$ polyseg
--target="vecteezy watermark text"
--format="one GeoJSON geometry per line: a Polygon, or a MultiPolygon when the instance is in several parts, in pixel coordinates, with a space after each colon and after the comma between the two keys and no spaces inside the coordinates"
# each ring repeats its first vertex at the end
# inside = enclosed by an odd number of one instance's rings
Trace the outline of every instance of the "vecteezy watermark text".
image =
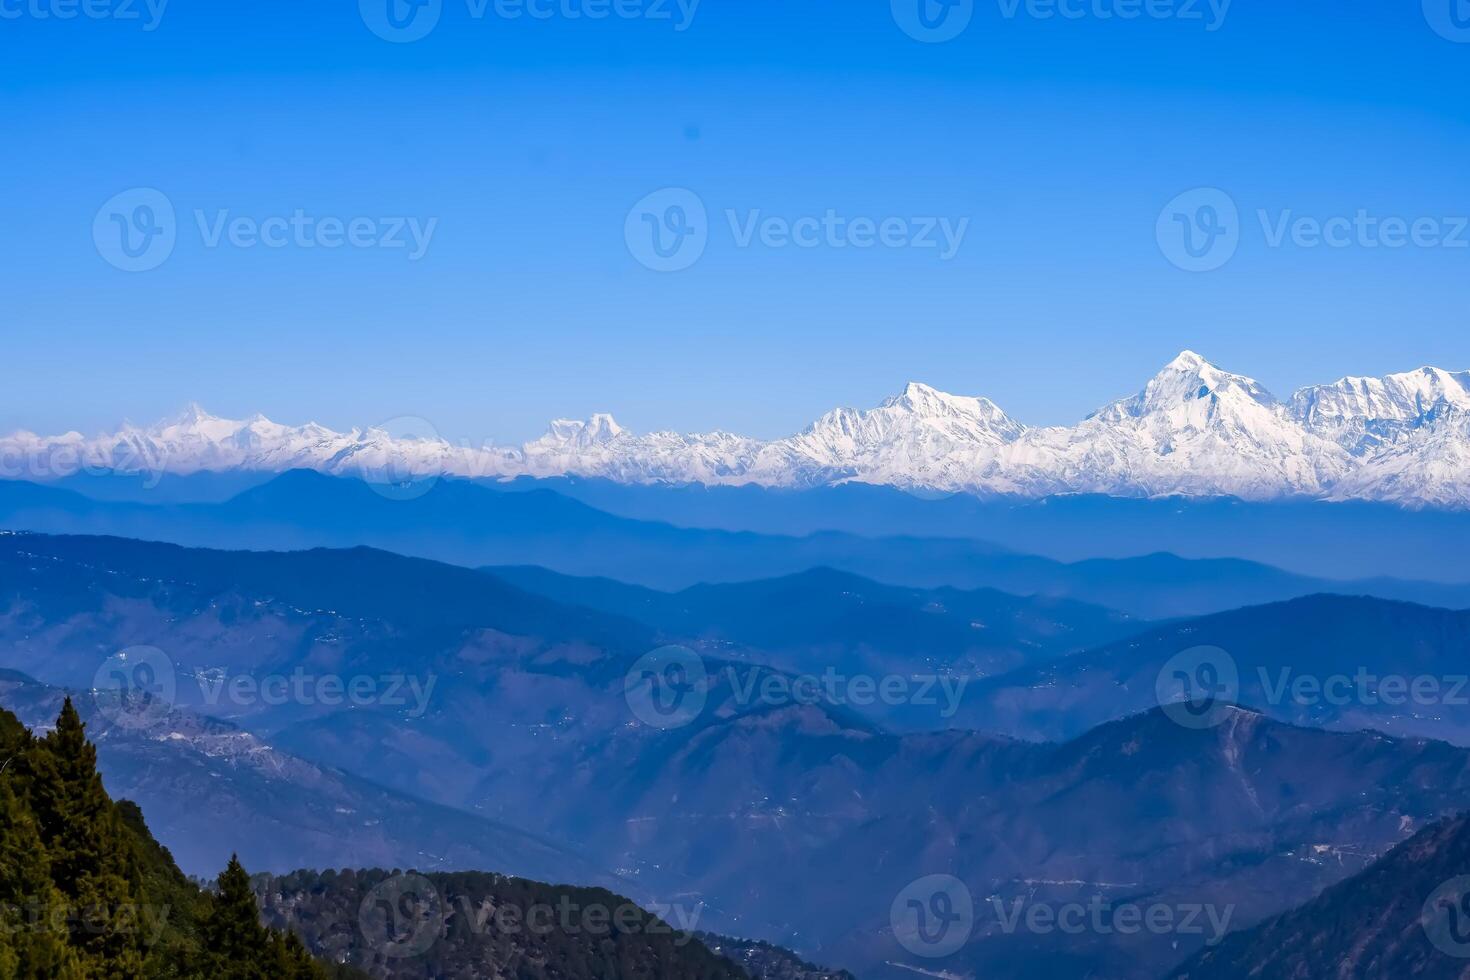
{"type": "Polygon", "coordinates": [[[1218,31],[1224,24],[1234,0],[996,0],[1004,18],[1013,19],[1023,16],[1038,20],[1088,20],[1109,21],[1170,20],[1199,24],[1208,32],[1218,31]]]}
{"type": "Polygon", "coordinates": [[[223,672],[204,672],[196,678],[204,704],[216,708],[221,702],[233,706],[280,706],[290,704],[307,706],[406,707],[406,717],[419,718],[426,712],[438,678],[433,673],[422,677],[397,673],[363,674],[346,677],[335,674],[315,674],[298,667],[289,674],[276,674],[259,677],[243,674],[231,676],[223,672]]]}
{"type": "Polygon", "coordinates": [[[978,906],[968,885],[951,874],[935,874],[919,878],[904,888],[890,905],[890,923],[894,939],[909,952],[927,958],[946,958],[964,947],[977,932],[1008,934],[1126,936],[1142,934],[1203,937],[1206,945],[1217,945],[1228,932],[1236,906],[1204,903],[1116,902],[1099,893],[1083,901],[1048,902],[1020,896],[1009,900],[994,895],[978,906]],[[982,910],[991,912],[993,920],[982,916],[982,910]]]}
{"type": "MultiPolygon", "coordinates": [[[[1169,20],[1200,25],[1208,32],[1218,31],[1224,24],[1234,0],[994,0],[1002,19],[1013,21],[1024,18],[1040,21],[1108,21],[1169,20]]],[[[976,12],[977,0],[890,0],[893,19],[904,33],[923,43],[942,43],[956,39],[970,28],[976,12]]]]}
{"type": "Polygon", "coordinates": [[[155,946],[166,929],[173,907],[167,904],[127,903],[108,905],[84,905],[30,901],[23,904],[8,903],[0,904],[0,935],[14,935],[25,932],[81,935],[85,936],[124,935],[140,936],[144,946],[155,946]]]}
{"type": "Polygon", "coordinates": [[[1398,250],[1410,248],[1430,250],[1470,250],[1470,214],[1405,216],[1378,213],[1361,207],[1348,214],[1322,216],[1298,214],[1294,209],[1255,209],[1252,222],[1244,220],[1233,196],[1217,188],[1198,188],[1175,197],[1162,210],[1156,224],[1156,237],[1163,255],[1178,268],[1193,272],[1208,272],[1222,268],[1234,258],[1252,224],[1258,225],[1263,245],[1269,249],[1398,250]]]}
{"type": "MultiPolygon", "coordinates": [[[[744,249],[759,247],[771,250],[869,250],[877,248],[933,253],[941,262],[954,259],[962,248],[972,220],[968,217],[915,216],[870,216],[845,214],[832,207],[809,215],[770,215],[759,209],[729,209],[723,211],[724,224],[734,247],[744,249]]],[[[631,255],[644,266],[658,272],[682,271],[694,265],[705,253],[714,231],[705,203],[695,192],[684,188],[666,188],[642,198],[629,212],[624,223],[624,240],[631,255]]]]}
{"type": "Polygon", "coordinates": [[[130,433],[121,433],[105,446],[85,445],[63,441],[38,441],[33,444],[10,441],[0,445],[0,479],[49,482],[80,474],[92,476],[118,475],[139,477],[145,490],[157,487],[166,470],[165,450],[161,445],[130,433]]]}
{"type": "MultiPolygon", "coordinates": [[[[295,208],[288,213],[264,216],[239,215],[228,209],[193,209],[192,224],[202,248],[334,250],[343,249],[401,251],[409,261],[419,261],[427,254],[440,219],[411,216],[340,216],[319,214],[304,208],[295,208]]],[[[172,256],[182,230],[171,198],[155,188],[134,188],[115,195],[98,209],[93,224],[93,241],[100,256],[112,266],[127,272],[146,272],[160,267],[172,256]]]]}
{"type": "Polygon", "coordinates": [[[745,707],[756,705],[776,706],[825,704],[860,707],[912,705],[937,708],[939,717],[950,718],[956,714],[970,678],[954,675],[923,674],[909,675],[893,674],[878,676],[863,674],[846,674],[829,667],[820,674],[791,675],[762,669],[727,666],[723,672],[738,705],[745,707]]]}
{"type": "Polygon", "coordinates": [[[994,895],[988,900],[1001,930],[1008,935],[1023,932],[1039,935],[1059,934],[1072,935],[1092,934],[1100,936],[1149,934],[1158,935],[1203,936],[1206,945],[1217,945],[1228,932],[1235,909],[1233,904],[1222,906],[1206,903],[1148,903],[1114,902],[1097,893],[1085,902],[1048,903],[1016,898],[1008,902],[994,895]]]}
{"type": "MultiPolygon", "coordinates": [[[[493,18],[504,21],[546,21],[555,20],[599,22],[612,20],[668,23],[676,33],[686,32],[692,25],[702,0],[463,0],[464,14],[473,23],[493,18]]],[[[445,0],[359,0],[359,13],[366,27],[381,39],[394,43],[412,43],[428,37],[440,25],[446,6],[445,0]]]]}
{"type": "Polygon", "coordinates": [[[1156,696],[1166,715],[1184,727],[1199,729],[1218,726],[1242,697],[1247,679],[1251,681],[1249,701],[1263,708],[1429,708],[1470,706],[1470,674],[1407,674],[1378,671],[1365,666],[1328,673],[1302,671],[1290,666],[1271,667],[1260,665],[1243,677],[1236,660],[1229,652],[1214,646],[1196,646],[1176,654],[1163,664],[1156,677],[1156,696]]]}
{"type": "MultiPolygon", "coordinates": [[[[404,709],[408,718],[421,718],[427,711],[438,679],[436,674],[387,673],[347,675],[311,672],[299,667],[290,672],[264,675],[232,674],[222,668],[205,669],[193,675],[199,691],[198,704],[212,708],[277,707],[287,705],[338,707],[378,707],[404,709]]],[[[100,714],[115,726],[135,730],[149,729],[163,722],[182,700],[180,678],[172,659],[156,647],[138,646],[122,650],[105,660],[95,672],[91,694],[100,714]]]]}
{"type": "Polygon", "coordinates": [[[679,947],[692,941],[703,907],[656,903],[640,906],[631,902],[606,903],[577,901],[569,894],[560,894],[555,902],[511,903],[473,900],[469,895],[445,896],[428,877],[411,872],[396,873],[372,887],[359,905],[358,926],[371,946],[388,958],[402,959],[426,954],[446,931],[451,920],[475,936],[513,936],[584,935],[599,939],[617,935],[666,935],[679,947]]]}
{"type": "Polygon", "coordinates": [[[858,708],[912,706],[936,709],[937,716],[947,719],[957,714],[970,677],[942,674],[877,675],[842,672],[831,666],[819,673],[792,674],[763,667],[727,664],[712,672],[702,657],[687,647],[667,645],[642,656],[625,674],[624,695],[636,718],[652,727],[670,729],[686,726],[700,717],[715,687],[725,691],[731,705],[741,708],[823,704],[858,708]]]}
{"type": "Polygon", "coordinates": [[[1294,672],[1290,667],[1283,667],[1273,672],[1260,666],[1258,677],[1266,702],[1273,705],[1294,704],[1303,706],[1324,705],[1337,707],[1354,706],[1470,706],[1470,675],[1427,675],[1379,674],[1361,667],[1352,673],[1336,673],[1323,676],[1294,672]]]}
{"type": "Polygon", "coordinates": [[[32,20],[37,21],[73,21],[77,20],[131,22],[138,23],[144,32],[154,32],[162,22],[170,0],[0,0],[0,21],[32,20]]]}

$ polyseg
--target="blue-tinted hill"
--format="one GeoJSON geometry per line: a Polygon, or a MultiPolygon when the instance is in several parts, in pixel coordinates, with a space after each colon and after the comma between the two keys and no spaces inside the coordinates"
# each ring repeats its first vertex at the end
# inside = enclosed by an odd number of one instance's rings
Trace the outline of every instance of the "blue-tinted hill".
{"type": "Polygon", "coordinates": [[[1302,576],[1244,560],[1187,560],[1168,554],[1068,563],[1013,551],[991,543],[956,537],[866,537],[833,531],[800,536],[683,528],[668,523],[621,518],[546,489],[511,494],[462,481],[442,480],[422,495],[403,500],[358,481],[297,470],[222,502],[177,504],[95,500],[63,489],[0,482],[0,527],[58,533],[108,534],[210,547],[265,549],[368,546],[463,565],[538,565],[577,576],[601,576],[660,589],[678,589],[705,582],[732,582],[783,576],[826,566],[887,583],[924,588],[995,589],[1012,594],[1070,598],[1149,618],[1191,615],[1322,592],[1371,595],[1455,607],[1470,607],[1470,587],[1384,579],[1343,581],[1302,576]]]}

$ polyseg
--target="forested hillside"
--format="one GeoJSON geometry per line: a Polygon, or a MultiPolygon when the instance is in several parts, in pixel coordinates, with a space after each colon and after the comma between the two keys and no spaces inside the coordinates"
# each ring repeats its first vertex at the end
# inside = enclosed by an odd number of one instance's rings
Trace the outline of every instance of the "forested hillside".
{"type": "Polygon", "coordinates": [[[203,891],[180,872],[167,850],[151,837],[136,806],[109,799],[96,768],[96,753],[70,700],[66,701],[54,729],[37,738],[8,713],[0,709],[0,977],[22,980],[71,980],[153,978],[196,980],[314,980],[351,975],[317,965],[294,936],[261,926],[247,872],[235,860],[221,873],[215,890],[203,891]]]}

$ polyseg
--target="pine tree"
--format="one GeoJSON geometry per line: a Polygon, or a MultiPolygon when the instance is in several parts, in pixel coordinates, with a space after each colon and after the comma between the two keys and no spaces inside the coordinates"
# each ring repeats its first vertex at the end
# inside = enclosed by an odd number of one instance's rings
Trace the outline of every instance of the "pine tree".
{"type": "Polygon", "coordinates": [[[0,934],[0,976],[20,980],[79,980],[82,976],[79,958],[68,946],[66,907],[51,880],[48,862],[36,824],[28,808],[14,792],[8,779],[0,776],[0,934]]]}
{"type": "Polygon", "coordinates": [[[221,980],[317,980],[324,975],[295,935],[275,931],[262,924],[259,907],[248,875],[236,856],[232,856],[228,865],[218,878],[218,885],[201,928],[201,944],[205,951],[207,976],[221,980]]]}
{"type": "MultiPolygon", "coordinates": [[[[126,802],[114,803],[105,792],[96,767],[96,753],[70,700],[65,702],[54,732],[38,741],[7,712],[0,708],[0,980],[269,980],[325,980],[327,974],[295,936],[263,926],[249,877],[235,858],[220,876],[216,892],[206,896],[178,870],[167,850],[151,837],[139,809],[126,802]],[[156,918],[139,914],[144,900],[156,918]],[[158,926],[156,937],[144,929],[158,926]]],[[[332,976],[357,976],[343,967],[332,976]]]]}
{"type": "Polygon", "coordinates": [[[259,920],[259,910],[248,875],[236,856],[232,857],[226,868],[218,877],[218,892],[213,897],[201,931],[206,950],[227,962],[240,963],[260,956],[268,946],[268,935],[259,920]]]}
{"type": "Polygon", "coordinates": [[[86,739],[84,726],[69,697],[65,700],[55,729],[26,752],[26,789],[55,887],[70,908],[67,923],[71,946],[80,952],[89,974],[102,977],[136,977],[142,970],[141,932],[137,902],[140,877],[134,854],[96,767],[96,749],[86,739]]]}
{"type": "Polygon", "coordinates": [[[297,936],[290,932],[281,933],[277,932],[271,936],[274,942],[272,975],[282,980],[317,980],[321,975],[319,968],[297,936]]]}

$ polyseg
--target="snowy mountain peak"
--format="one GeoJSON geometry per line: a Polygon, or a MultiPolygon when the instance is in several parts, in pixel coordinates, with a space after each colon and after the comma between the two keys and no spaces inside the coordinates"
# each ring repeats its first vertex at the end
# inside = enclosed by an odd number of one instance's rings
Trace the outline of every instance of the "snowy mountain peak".
{"type": "Polygon", "coordinates": [[[934,388],[921,382],[911,381],[906,384],[903,392],[899,395],[887,399],[885,404],[897,404],[901,403],[920,404],[932,400],[946,399],[952,397],[934,388]]]}
{"type": "Polygon", "coordinates": [[[1184,351],[1155,375],[1137,395],[1110,404],[1093,417],[1116,420],[1125,417],[1140,419],[1151,415],[1166,416],[1175,424],[1200,426],[1222,415],[1257,414],[1258,410],[1275,411],[1279,403],[1271,393],[1253,379],[1223,370],[1192,351],[1184,351]]]}
{"type": "Polygon", "coordinates": [[[545,436],[517,447],[452,443],[431,432],[379,427],[338,432],[316,424],[284,426],[257,414],[242,422],[218,418],[197,405],[149,428],[130,426],[92,437],[71,433],[49,437],[23,432],[0,438],[0,461],[20,461],[0,476],[46,482],[86,469],[158,474],[234,470],[277,472],[301,468],[380,481],[387,474],[442,474],[481,478],[581,476],[631,483],[753,484],[777,487],[807,487],[854,481],[902,487],[1035,497],[1064,493],[1152,496],[1174,494],[1386,500],[1408,505],[1470,507],[1470,373],[1427,368],[1376,378],[1352,378],[1301,389],[1284,405],[1250,377],[1228,372],[1186,349],[1135,393],[1106,407],[1073,427],[1027,428],[984,397],[954,395],[915,381],[874,409],[835,409],[795,436],[765,441],[727,433],[632,433],[606,414],[552,422],[545,436]]]}
{"type": "MultiPolygon", "coordinates": [[[[1420,452],[1412,446],[1434,438],[1429,432],[1442,425],[1456,425],[1455,419],[1470,412],[1470,372],[1453,373],[1429,366],[1417,370],[1378,377],[1346,377],[1330,384],[1305,387],[1296,392],[1290,402],[1290,412],[1300,424],[1333,440],[1354,456],[1386,455],[1390,447],[1411,444],[1410,454],[1420,452]]],[[[1432,496],[1439,497],[1446,491],[1446,481],[1466,482],[1463,475],[1456,473],[1438,480],[1432,496]]]]}
{"type": "Polygon", "coordinates": [[[1460,409],[1470,409],[1470,371],[1455,373],[1432,367],[1424,367],[1417,370],[1378,377],[1345,377],[1331,384],[1305,387],[1296,392],[1291,403],[1295,414],[1304,420],[1391,419],[1406,421],[1422,417],[1442,405],[1460,409]]]}
{"type": "Polygon", "coordinates": [[[1185,349],[1162,369],[1161,373],[1197,372],[1214,369],[1213,365],[1202,356],[1191,350],[1185,349]]]}
{"type": "Polygon", "coordinates": [[[918,382],[909,382],[901,394],[885,400],[879,411],[897,409],[928,418],[962,417],[980,420],[1007,438],[1014,438],[1024,427],[1012,420],[994,403],[985,398],[953,395],[918,382]]]}
{"type": "Polygon", "coordinates": [[[1273,405],[1278,402],[1265,388],[1252,378],[1226,371],[1193,352],[1185,351],[1161,371],[1149,384],[1162,394],[1167,391],[1172,395],[1182,395],[1186,400],[1202,398],[1208,393],[1201,389],[1209,388],[1208,394],[1220,394],[1227,391],[1236,391],[1261,404],[1273,405]]]}
{"type": "Polygon", "coordinates": [[[540,442],[576,446],[585,446],[605,444],[614,440],[626,432],[610,414],[598,413],[585,420],[558,419],[551,423],[547,434],[540,442]]]}
{"type": "Polygon", "coordinates": [[[191,402],[181,413],[146,430],[149,436],[166,440],[191,439],[206,443],[231,438],[248,424],[243,422],[220,418],[208,412],[198,402],[191,402]]]}
{"type": "Polygon", "coordinates": [[[156,431],[168,428],[193,428],[211,422],[219,420],[207,411],[197,402],[190,402],[179,412],[173,416],[163,420],[153,427],[156,431]]]}

